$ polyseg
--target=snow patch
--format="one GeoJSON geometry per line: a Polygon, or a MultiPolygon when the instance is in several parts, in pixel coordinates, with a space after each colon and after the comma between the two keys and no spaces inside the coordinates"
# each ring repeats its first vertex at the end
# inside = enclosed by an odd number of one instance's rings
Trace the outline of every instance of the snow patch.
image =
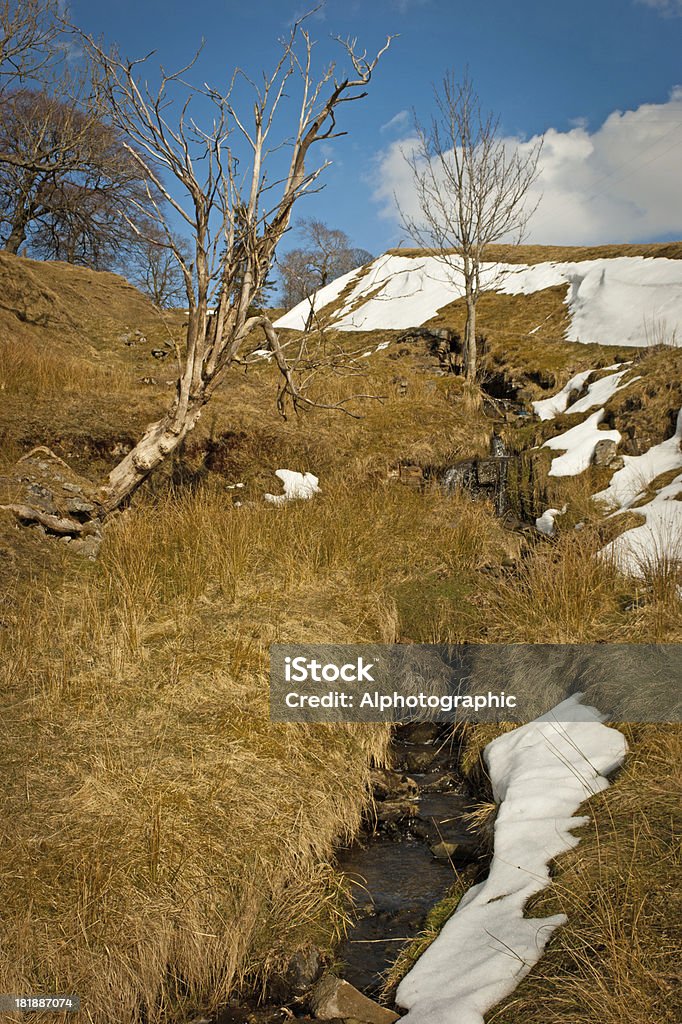
{"type": "Polygon", "coordinates": [[[561,390],[549,398],[532,402],[532,408],[541,421],[550,420],[565,412],[573,394],[580,392],[588,379],[594,371],[588,370],[579,373],[572,377],[561,390]]]}
{"type": "Polygon", "coordinates": [[[294,500],[309,500],[316,493],[320,493],[319,482],[318,478],[310,473],[301,474],[300,472],[283,469],[278,469],[274,474],[283,482],[284,494],[276,495],[264,493],[264,499],[272,504],[280,506],[294,500]]]}
{"type": "Polygon", "coordinates": [[[395,1002],[410,1011],[402,1020],[405,1024],[483,1024],[484,1014],[517,987],[540,957],[553,931],[567,921],[564,915],[542,918],[525,918],[522,911],[529,898],[550,884],[549,863],[558,855],[576,846],[579,840],[571,831],[590,819],[573,815],[584,800],[608,787],[607,775],[622,763],[628,746],[621,733],[602,724],[603,718],[596,709],[581,705],[578,693],[542,717],[494,740],[484,749],[495,798],[500,805],[496,821],[493,859],[487,879],[469,890],[439,935],[399,985],[395,1002]],[[562,722],[564,715],[573,721],[562,722]]]}
{"type": "Polygon", "coordinates": [[[591,464],[598,441],[610,439],[619,444],[622,435],[616,430],[599,430],[598,428],[604,416],[604,409],[600,409],[576,426],[546,441],[542,447],[563,451],[563,454],[553,459],[548,475],[557,477],[577,475],[587,469],[591,464]]]}
{"type": "MultiPolygon", "coordinates": [[[[566,333],[567,340],[608,345],[630,345],[642,347],[682,332],[682,260],[636,256],[563,263],[548,262],[534,265],[483,263],[481,267],[481,289],[510,295],[529,294],[555,286],[568,286],[566,301],[571,322],[566,333]]],[[[358,278],[342,308],[333,317],[334,326],[341,330],[404,329],[421,326],[443,307],[463,295],[463,282],[458,259],[450,256],[448,263],[434,256],[411,257],[396,255],[383,255],[370,264],[336,280],[315,295],[315,305],[318,312],[336,299],[347,285],[358,278]]],[[[304,330],[310,306],[308,299],[278,320],[275,326],[304,330]]]]}
{"type": "Polygon", "coordinates": [[[567,510],[567,506],[565,503],[561,510],[553,508],[548,509],[539,517],[535,519],[536,528],[542,533],[550,537],[554,536],[555,530],[555,519],[559,516],[563,515],[567,510]]]}
{"type": "Polygon", "coordinates": [[[645,577],[650,571],[663,570],[676,564],[682,565],[682,495],[682,473],[668,485],[660,489],[650,502],[636,508],[636,512],[644,516],[645,522],[640,526],[631,528],[620,535],[601,550],[602,556],[613,560],[619,571],[625,575],[637,578],[645,577]]]}
{"type": "Polygon", "coordinates": [[[650,483],[662,474],[682,467],[682,409],[679,410],[674,435],[639,456],[623,456],[624,466],[614,474],[608,487],[604,490],[595,494],[594,498],[600,500],[617,509],[627,509],[643,494],[650,483]]]}
{"type": "Polygon", "coordinates": [[[673,436],[654,446],[640,456],[624,456],[624,466],[614,474],[608,488],[592,496],[614,509],[612,515],[617,515],[631,508],[644,518],[642,525],[627,530],[603,548],[601,554],[612,559],[620,571],[626,575],[642,578],[650,570],[682,561],[682,474],[677,475],[670,483],[660,489],[648,503],[632,508],[644,495],[649,485],[660,475],[682,468],[682,408],[677,417],[676,431],[673,436]]]}
{"type": "Polygon", "coordinates": [[[277,328],[283,328],[303,331],[306,327],[311,308],[311,299],[317,313],[337,299],[347,284],[357,276],[362,268],[357,268],[338,278],[298,304],[276,321],[273,326],[277,328]]]}
{"type": "Polygon", "coordinates": [[[628,371],[629,363],[618,363],[605,368],[605,370],[619,370],[623,366],[627,367],[620,372],[602,378],[590,384],[585,395],[571,404],[572,396],[581,391],[588,380],[598,370],[591,370],[580,372],[570,379],[559,392],[549,398],[532,402],[533,409],[541,421],[550,420],[563,413],[573,414],[586,411],[597,406],[602,406],[616,393],[641,377],[635,377],[620,386],[620,381],[628,371]]]}
{"type": "Polygon", "coordinates": [[[589,385],[586,395],[569,406],[566,411],[569,415],[584,412],[597,406],[604,406],[609,399],[618,392],[629,386],[633,382],[642,379],[638,375],[620,386],[620,380],[628,373],[628,369],[610,375],[602,378],[589,385]]]}

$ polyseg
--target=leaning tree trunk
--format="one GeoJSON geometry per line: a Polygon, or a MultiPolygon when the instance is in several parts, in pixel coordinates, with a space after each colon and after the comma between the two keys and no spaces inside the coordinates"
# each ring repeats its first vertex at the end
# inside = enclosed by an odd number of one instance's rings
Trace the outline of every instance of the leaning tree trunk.
{"type": "Polygon", "coordinates": [[[206,397],[202,389],[201,396],[191,402],[179,421],[177,413],[177,405],[159,420],[149,425],[139,442],[112,470],[99,492],[101,508],[105,516],[124,505],[140,486],[161,463],[176,450],[198,422],[206,397]]]}

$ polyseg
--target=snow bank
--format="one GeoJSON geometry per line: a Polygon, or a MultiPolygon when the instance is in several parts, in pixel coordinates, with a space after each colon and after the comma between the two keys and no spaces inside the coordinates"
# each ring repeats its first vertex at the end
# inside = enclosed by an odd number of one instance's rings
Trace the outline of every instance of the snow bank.
{"type": "Polygon", "coordinates": [[[484,1013],[514,990],[539,959],[552,932],[566,921],[562,914],[543,919],[523,917],[523,908],[530,897],[550,884],[549,863],[561,853],[579,844],[571,831],[589,819],[573,816],[583,800],[609,786],[606,776],[621,764],[628,747],[622,734],[602,724],[602,717],[595,709],[581,705],[576,694],[544,716],[495,740],[484,750],[496,801],[501,802],[495,825],[494,856],[487,879],[469,890],[441,933],[399,985],[395,1002],[409,1010],[401,1024],[483,1024],[484,1013]],[[564,715],[574,720],[562,723],[564,715]]]}
{"type": "Polygon", "coordinates": [[[682,564],[682,488],[682,473],[668,485],[660,489],[650,502],[636,509],[637,513],[645,516],[645,522],[640,526],[627,530],[602,549],[602,556],[613,559],[620,572],[631,577],[645,577],[650,570],[663,569],[676,563],[682,564]]]}
{"type": "Polygon", "coordinates": [[[572,415],[586,411],[597,406],[603,407],[611,397],[628,386],[635,381],[641,379],[639,376],[633,377],[624,384],[619,383],[628,372],[627,368],[617,373],[602,378],[590,384],[586,394],[567,408],[567,414],[572,415]]]}
{"type": "Polygon", "coordinates": [[[585,343],[593,342],[605,345],[621,344],[642,347],[671,337],[682,330],[682,261],[660,258],[632,257],[617,257],[608,259],[587,260],[574,263],[547,263],[524,268],[522,273],[508,275],[499,290],[507,294],[526,294],[558,284],[569,284],[566,300],[571,321],[566,336],[567,340],[585,343]]]}
{"type": "MultiPolygon", "coordinates": [[[[335,301],[349,282],[359,274],[362,268],[356,269],[336,279],[315,293],[312,297],[316,313],[334,301],[335,301]]],[[[276,327],[297,330],[304,330],[310,313],[311,299],[306,298],[277,320],[274,325],[276,327]]]]}
{"type": "Polygon", "coordinates": [[[283,482],[284,494],[276,495],[264,493],[264,500],[276,505],[283,505],[293,500],[307,500],[320,491],[318,478],[310,473],[301,474],[300,472],[282,469],[278,469],[274,474],[283,482]]]}
{"type": "Polygon", "coordinates": [[[572,377],[561,390],[549,398],[532,402],[532,408],[541,421],[550,420],[565,412],[570,402],[572,395],[580,392],[588,379],[594,371],[588,370],[579,373],[572,377]]]}
{"type": "MultiPolygon", "coordinates": [[[[629,576],[642,577],[648,569],[678,561],[682,563],[682,473],[665,486],[659,489],[651,501],[633,510],[645,518],[643,524],[626,531],[602,549],[602,555],[613,559],[620,571],[629,576]]],[[[624,466],[614,474],[608,487],[594,496],[614,509],[613,516],[631,508],[642,498],[650,484],[660,475],[682,468],[682,408],[677,417],[676,431],[672,436],[639,456],[624,456],[624,466]]]]}
{"type": "Polygon", "coordinates": [[[682,408],[677,417],[676,431],[673,436],[652,447],[640,456],[623,456],[624,466],[613,475],[608,488],[595,494],[593,498],[601,500],[618,509],[625,509],[631,506],[643,493],[651,482],[662,474],[682,467],[682,408]]]}
{"type": "Polygon", "coordinates": [[[597,406],[603,406],[616,393],[641,378],[637,375],[620,386],[620,381],[628,372],[629,363],[619,363],[605,368],[607,370],[619,370],[623,365],[627,368],[617,373],[601,378],[590,384],[584,397],[572,402],[572,396],[581,391],[588,379],[599,370],[591,370],[580,372],[570,379],[559,392],[549,398],[532,402],[533,409],[541,421],[551,420],[563,413],[571,415],[586,411],[597,406]]]}
{"type": "MultiPolygon", "coordinates": [[[[617,257],[568,263],[548,262],[530,266],[526,265],[484,263],[481,268],[481,288],[508,294],[528,294],[554,286],[568,286],[566,301],[570,317],[567,340],[605,344],[644,346],[682,332],[682,260],[638,257],[617,257]]],[[[332,318],[333,325],[341,330],[405,329],[420,326],[430,319],[444,306],[463,295],[463,282],[456,256],[447,264],[433,256],[383,255],[368,266],[344,276],[316,293],[315,304],[318,312],[336,299],[347,284],[357,277],[357,281],[343,306],[332,318]]],[[[277,321],[275,326],[303,329],[310,307],[307,299],[277,321]]]]}
{"type": "Polygon", "coordinates": [[[557,477],[577,475],[589,467],[592,461],[596,447],[599,441],[609,438],[619,444],[621,436],[618,430],[602,430],[597,429],[604,415],[604,409],[600,409],[576,426],[546,441],[543,446],[556,450],[561,450],[563,454],[553,459],[548,475],[557,477]]]}

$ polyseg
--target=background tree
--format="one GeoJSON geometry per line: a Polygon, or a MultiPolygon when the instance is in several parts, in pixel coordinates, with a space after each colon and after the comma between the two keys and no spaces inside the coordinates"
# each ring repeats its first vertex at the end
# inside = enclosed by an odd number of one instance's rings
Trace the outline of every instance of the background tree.
{"type": "Polygon", "coordinates": [[[354,41],[341,41],[350,70],[338,77],[334,63],[316,79],[312,70],[312,40],[299,21],[284,42],[274,70],[253,83],[237,69],[226,91],[187,84],[195,62],[173,74],[162,73],[159,88],[151,89],[142,62],[126,61],[103,50],[93,39],[86,40],[89,51],[102,76],[102,90],[113,126],[127,137],[126,149],[137,160],[148,183],[146,202],[130,201],[131,215],[151,216],[163,232],[183,274],[188,307],[188,321],[184,343],[178,346],[178,378],[173,402],[166,414],[150,426],[135,447],[110,473],[100,493],[103,514],[119,507],[183,440],[231,366],[249,359],[242,352],[257,327],[263,330],[283,379],[277,401],[281,411],[287,403],[315,405],[297,386],[294,371],[267,316],[249,312],[274,262],[276,247],[287,230],[295,203],[312,190],[328,163],[311,161],[316,144],[341,135],[336,121],[345,104],[364,98],[375,67],[391,40],[371,60],[357,51],[354,41]],[[192,236],[192,262],[183,253],[166,213],[170,208],[192,236]],[[237,107],[236,91],[247,82],[253,91],[252,103],[237,107]],[[202,123],[189,112],[194,99],[200,100],[202,123]],[[167,209],[155,195],[155,191],[167,202],[167,209]]]}
{"type": "MultiPolygon", "coordinates": [[[[340,276],[371,260],[373,255],[363,249],[353,247],[349,236],[341,230],[331,228],[319,220],[305,219],[298,222],[297,230],[304,240],[303,246],[290,250],[278,262],[283,304],[289,309],[305,299],[312,299],[316,291],[340,276]]],[[[311,320],[314,313],[314,304],[311,300],[311,320]]]]}
{"type": "Polygon", "coordinates": [[[56,45],[59,32],[59,0],[0,0],[0,97],[6,89],[44,77],[60,55],[56,45]]]}
{"type": "Polygon", "coordinates": [[[101,269],[119,266],[130,244],[131,233],[129,224],[120,212],[131,201],[141,204],[147,196],[144,167],[124,144],[118,132],[103,121],[97,109],[39,91],[20,89],[5,94],[0,100],[0,229],[5,249],[14,254],[28,240],[31,255],[80,263],[101,269]]]}
{"type": "Polygon", "coordinates": [[[524,236],[527,222],[537,206],[527,207],[528,193],[537,176],[542,141],[522,149],[501,137],[498,116],[483,112],[468,71],[459,83],[450,71],[444,78],[440,90],[434,88],[437,113],[426,127],[415,119],[417,142],[411,153],[404,154],[411,171],[419,213],[415,217],[400,210],[404,227],[416,241],[462,276],[467,309],[464,344],[464,353],[467,379],[475,380],[477,369],[476,332],[476,306],[481,287],[480,270],[488,248],[496,242],[520,243],[524,236]]]}
{"type": "MultiPolygon", "coordinates": [[[[131,261],[131,280],[142,291],[146,293],[159,308],[171,308],[179,306],[186,300],[184,278],[181,268],[165,235],[156,225],[151,225],[146,228],[137,242],[131,261]]],[[[173,245],[181,252],[186,263],[191,263],[191,249],[188,241],[175,236],[173,245]]]]}

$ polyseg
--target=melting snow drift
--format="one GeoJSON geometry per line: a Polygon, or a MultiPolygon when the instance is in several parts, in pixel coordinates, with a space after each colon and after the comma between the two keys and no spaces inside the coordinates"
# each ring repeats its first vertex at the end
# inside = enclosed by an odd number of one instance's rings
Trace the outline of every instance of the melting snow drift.
{"type": "Polygon", "coordinates": [[[620,571],[630,576],[643,577],[649,570],[682,561],[682,472],[674,477],[668,484],[658,489],[650,502],[633,506],[644,497],[648,487],[659,476],[682,468],[682,409],[679,410],[675,434],[639,456],[623,456],[625,466],[614,474],[608,488],[593,496],[615,509],[614,516],[631,508],[645,518],[643,524],[625,531],[602,549],[603,555],[613,558],[620,571]]]}
{"type": "Polygon", "coordinates": [[[283,482],[284,494],[276,495],[264,493],[264,499],[275,505],[283,505],[294,500],[307,500],[320,491],[318,478],[310,473],[301,474],[300,472],[282,469],[277,469],[274,474],[283,482]]]}
{"type": "Polygon", "coordinates": [[[552,932],[566,921],[562,914],[546,918],[524,918],[523,909],[529,898],[550,884],[549,864],[553,858],[579,844],[572,830],[590,819],[573,815],[584,800],[608,787],[607,775],[622,763],[628,746],[621,733],[604,725],[598,710],[581,705],[576,694],[544,716],[494,740],[484,751],[496,800],[500,805],[495,825],[494,856],[487,879],[469,890],[439,935],[400,984],[395,1002],[410,1011],[402,1020],[406,1024],[483,1024],[485,1012],[514,990],[539,959],[552,932]],[[577,720],[562,722],[563,712],[566,716],[577,720]]]}
{"type": "Polygon", "coordinates": [[[556,450],[561,450],[563,454],[553,459],[548,475],[557,477],[578,475],[590,466],[598,442],[605,439],[613,440],[617,444],[622,440],[618,430],[600,430],[599,425],[604,416],[604,409],[599,409],[576,426],[546,441],[543,446],[556,450]]]}
{"type": "MultiPolygon", "coordinates": [[[[547,262],[534,265],[483,263],[481,270],[482,289],[513,295],[529,294],[555,286],[567,286],[566,302],[570,317],[567,340],[608,345],[630,345],[643,347],[672,338],[675,333],[682,334],[682,260],[636,256],[586,260],[570,263],[547,262]]],[[[456,257],[450,257],[448,262],[433,256],[406,256],[386,254],[368,265],[333,282],[315,295],[315,308],[318,313],[340,297],[347,285],[350,289],[342,305],[331,317],[331,325],[341,330],[404,329],[421,326],[443,307],[463,295],[462,275],[457,268],[456,257]]],[[[274,326],[303,330],[310,311],[310,300],[305,300],[278,320],[274,326]]]]}

